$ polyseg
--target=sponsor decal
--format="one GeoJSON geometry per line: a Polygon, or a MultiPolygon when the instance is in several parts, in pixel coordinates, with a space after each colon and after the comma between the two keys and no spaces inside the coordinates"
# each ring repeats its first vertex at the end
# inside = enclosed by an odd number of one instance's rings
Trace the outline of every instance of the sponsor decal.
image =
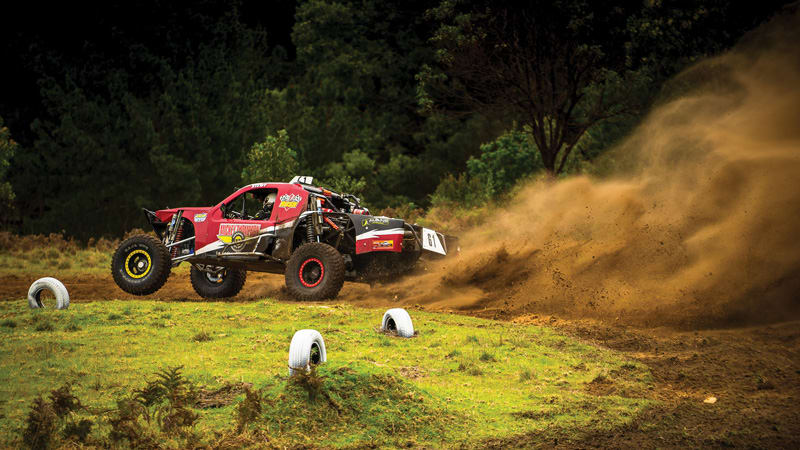
{"type": "Polygon", "coordinates": [[[366,218],[362,220],[362,226],[366,228],[370,225],[388,225],[390,219],[387,217],[369,217],[371,218],[366,218]]]}
{"type": "Polygon", "coordinates": [[[207,213],[201,213],[199,214],[195,214],[194,217],[194,222],[199,223],[199,222],[203,222],[205,221],[207,217],[207,213]]]}
{"type": "Polygon", "coordinates": [[[249,237],[257,235],[260,230],[260,224],[233,224],[225,223],[220,225],[219,231],[217,236],[219,240],[226,244],[233,244],[231,248],[235,251],[241,251],[245,244],[234,244],[237,242],[243,241],[249,237]]]}
{"type": "Polygon", "coordinates": [[[248,187],[255,188],[260,188],[265,186],[269,183],[255,183],[253,184],[252,184],[248,187]]]}
{"type": "Polygon", "coordinates": [[[293,194],[285,194],[280,196],[280,202],[279,207],[284,209],[288,211],[290,209],[296,208],[302,199],[301,195],[293,194]]]}
{"type": "Polygon", "coordinates": [[[378,249],[393,249],[394,247],[394,241],[392,240],[373,240],[372,242],[372,246],[373,250],[378,249]]]}

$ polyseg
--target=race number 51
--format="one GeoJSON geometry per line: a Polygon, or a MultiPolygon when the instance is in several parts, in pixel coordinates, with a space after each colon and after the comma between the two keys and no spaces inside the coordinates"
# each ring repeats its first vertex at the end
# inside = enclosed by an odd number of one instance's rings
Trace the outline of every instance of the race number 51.
{"type": "Polygon", "coordinates": [[[436,232],[426,228],[422,228],[422,245],[423,249],[438,253],[444,255],[446,255],[444,248],[436,232]]]}

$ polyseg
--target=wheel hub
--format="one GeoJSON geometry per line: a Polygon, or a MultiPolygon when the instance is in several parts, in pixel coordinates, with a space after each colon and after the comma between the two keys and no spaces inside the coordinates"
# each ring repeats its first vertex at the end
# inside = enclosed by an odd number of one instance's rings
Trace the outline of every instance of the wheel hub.
{"type": "Polygon", "coordinates": [[[145,249],[136,249],[131,251],[126,258],[125,267],[126,274],[131,278],[138,279],[145,277],[150,271],[152,263],[150,255],[145,249]]]}
{"type": "Polygon", "coordinates": [[[308,288],[311,288],[319,285],[324,277],[324,266],[320,260],[316,258],[309,258],[300,267],[298,275],[302,285],[308,288]]]}

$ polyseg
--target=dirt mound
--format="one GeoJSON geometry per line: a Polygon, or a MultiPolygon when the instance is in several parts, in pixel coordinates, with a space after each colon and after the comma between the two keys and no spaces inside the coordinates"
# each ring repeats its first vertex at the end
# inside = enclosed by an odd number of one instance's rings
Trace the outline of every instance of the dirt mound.
{"type": "Polygon", "coordinates": [[[484,314],[515,315],[530,312],[619,320],[630,324],[713,327],[772,321],[800,316],[800,195],[800,48],[800,21],[797,14],[776,20],[747,37],[734,51],[694,66],[671,82],[668,90],[681,93],[654,110],[634,134],[611,155],[625,169],[614,178],[600,181],[585,177],[531,183],[487,225],[461,237],[463,252],[459,258],[428,269],[428,273],[371,291],[349,291],[349,300],[373,302],[392,300],[484,314]]]}

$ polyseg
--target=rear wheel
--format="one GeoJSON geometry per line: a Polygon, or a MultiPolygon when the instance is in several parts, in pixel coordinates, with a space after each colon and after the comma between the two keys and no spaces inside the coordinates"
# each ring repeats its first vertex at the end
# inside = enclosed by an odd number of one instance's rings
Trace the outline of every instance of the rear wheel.
{"type": "Polygon", "coordinates": [[[219,298],[234,297],[240,292],[244,285],[246,280],[246,270],[224,268],[216,272],[201,271],[193,265],[190,270],[190,277],[192,285],[197,294],[204,298],[219,298]]]}
{"type": "Polygon", "coordinates": [[[285,278],[286,287],[291,295],[299,300],[312,301],[329,299],[337,296],[343,285],[345,272],[345,265],[341,254],[333,247],[324,243],[307,243],[298,248],[292,255],[286,267],[285,278]]]}
{"type": "Polygon", "coordinates": [[[148,235],[138,235],[125,240],[118,248],[112,257],[111,272],[116,283],[123,291],[136,295],[147,295],[157,291],[164,285],[170,273],[171,267],[171,260],[168,249],[160,240],[148,235]]]}

